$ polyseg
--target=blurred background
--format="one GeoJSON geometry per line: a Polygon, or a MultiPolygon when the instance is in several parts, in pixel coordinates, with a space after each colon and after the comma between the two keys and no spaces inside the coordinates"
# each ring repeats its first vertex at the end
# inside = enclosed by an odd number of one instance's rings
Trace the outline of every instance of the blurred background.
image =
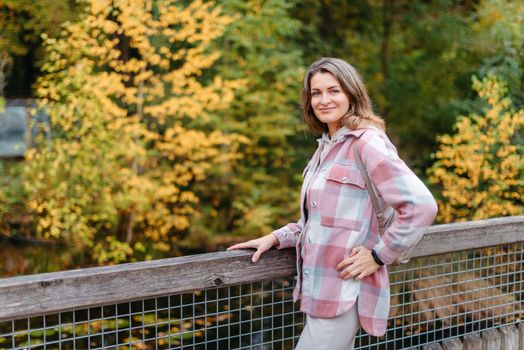
{"type": "Polygon", "coordinates": [[[355,66],[363,77],[378,114],[385,118],[389,136],[408,165],[426,182],[439,202],[438,224],[524,214],[524,5],[522,1],[316,0],[219,0],[215,1],[105,0],[0,0],[0,277],[154,259],[220,250],[232,243],[266,234],[298,217],[301,172],[318,144],[305,126],[298,105],[302,77],[309,64],[323,56],[340,57],[355,66]]]}

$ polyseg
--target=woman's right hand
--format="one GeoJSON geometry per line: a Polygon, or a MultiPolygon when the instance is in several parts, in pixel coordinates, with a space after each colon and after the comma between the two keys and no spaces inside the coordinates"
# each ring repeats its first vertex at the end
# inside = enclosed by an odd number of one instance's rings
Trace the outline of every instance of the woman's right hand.
{"type": "Polygon", "coordinates": [[[278,240],[275,235],[271,233],[267,235],[260,238],[236,244],[227,248],[227,250],[231,250],[249,248],[255,248],[256,250],[252,257],[252,261],[253,263],[257,262],[261,255],[272,247],[279,244],[278,240]]]}

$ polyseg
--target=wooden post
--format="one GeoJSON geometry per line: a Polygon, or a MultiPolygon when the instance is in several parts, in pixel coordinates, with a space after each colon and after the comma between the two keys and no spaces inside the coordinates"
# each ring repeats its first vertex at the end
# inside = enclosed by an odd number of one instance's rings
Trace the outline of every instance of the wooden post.
{"type": "Polygon", "coordinates": [[[518,336],[518,341],[519,345],[518,349],[520,350],[524,350],[524,322],[520,322],[522,323],[519,323],[518,328],[519,333],[518,336]]]}
{"type": "Polygon", "coordinates": [[[464,345],[463,349],[466,350],[475,350],[482,349],[482,340],[479,334],[480,333],[473,333],[464,337],[464,345]]]}
{"type": "Polygon", "coordinates": [[[495,329],[491,329],[482,332],[482,350],[500,350],[501,348],[501,337],[499,332],[495,329]]]}
{"type": "Polygon", "coordinates": [[[517,328],[513,325],[508,325],[500,328],[501,340],[501,345],[502,349],[518,349],[518,332],[517,328]]]}
{"type": "Polygon", "coordinates": [[[452,339],[447,339],[442,342],[442,346],[443,350],[463,350],[463,346],[462,343],[459,338],[450,338],[452,339]]]}
{"type": "Polygon", "coordinates": [[[436,343],[428,344],[423,347],[423,350],[442,350],[442,349],[441,345],[437,342],[436,343]]]}

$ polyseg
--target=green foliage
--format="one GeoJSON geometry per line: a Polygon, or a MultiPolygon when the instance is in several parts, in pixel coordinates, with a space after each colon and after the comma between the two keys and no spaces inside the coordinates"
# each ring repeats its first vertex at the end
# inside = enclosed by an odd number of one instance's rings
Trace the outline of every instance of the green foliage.
{"type": "Polygon", "coordinates": [[[59,33],[62,23],[75,19],[81,5],[77,2],[66,0],[0,0],[0,26],[2,30],[0,37],[0,97],[4,92],[3,78],[8,81],[7,88],[14,91],[25,91],[26,96],[21,96],[18,92],[15,97],[27,97],[30,91],[30,85],[34,82],[32,74],[38,74],[37,70],[41,63],[44,56],[41,34],[45,34],[54,36],[59,33]]]}
{"type": "Polygon", "coordinates": [[[476,69],[476,75],[482,78],[493,72],[506,82],[509,95],[516,105],[524,105],[524,92],[523,88],[524,82],[524,15],[524,6],[521,2],[485,0],[479,4],[476,14],[471,20],[472,36],[468,43],[469,51],[482,59],[481,63],[476,69]]]}
{"type": "Polygon", "coordinates": [[[522,4],[518,2],[491,0],[480,1],[478,5],[460,3],[446,0],[428,2],[416,1],[360,1],[356,3],[336,0],[318,2],[306,0],[297,4],[294,15],[305,24],[301,34],[307,63],[321,56],[339,56],[354,64],[362,74],[378,111],[386,120],[389,132],[401,154],[421,175],[432,162],[429,155],[436,147],[436,135],[451,132],[456,115],[469,113],[480,108],[473,99],[475,94],[470,85],[470,78],[473,73],[483,77],[493,68],[506,73],[500,74],[509,84],[515,103],[520,104],[521,98],[515,95],[522,93],[522,36],[523,31],[522,4]]]}
{"type": "Polygon", "coordinates": [[[11,55],[21,56],[28,52],[31,44],[40,42],[40,36],[43,32],[49,35],[57,35],[63,22],[74,20],[80,5],[67,0],[0,0],[0,22],[3,29],[0,39],[0,51],[6,51],[11,55]]]}
{"type": "Polygon", "coordinates": [[[270,232],[279,220],[295,220],[298,214],[297,192],[299,194],[300,178],[292,174],[300,174],[311,149],[302,150],[293,145],[303,129],[300,115],[297,111],[301,81],[304,72],[301,50],[295,41],[301,23],[290,18],[291,3],[281,0],[262,1],[258,0],[244,1],[220,1],[223,11],[236,18],[226,30],[222,41],[217,44],[224,49],[216,69],[217,74],[227,79],[245,79],[245,87],[237,91],[231,105],[216,116],[222,125],[223,130],[244,135],[250,142],[241,149],[243,157],[230,173],[213,172],[213,177],[202,186],[200,193],[204,214],[195,218],[187,244],[201,246],[213,240],[221,240],[214,234],[258,236],[270,232]]]}
{"type": "Polygon", "coordinates": [[[0,160],[0,235],[9,236],[12,226],[16,226],[18,231],[22,234],[27,235],[31,235],[31,229],[26,210],[27,197],[23,188],[23,180],[20,174],[23,165],[20,161],[14,160],[0,160]]]}

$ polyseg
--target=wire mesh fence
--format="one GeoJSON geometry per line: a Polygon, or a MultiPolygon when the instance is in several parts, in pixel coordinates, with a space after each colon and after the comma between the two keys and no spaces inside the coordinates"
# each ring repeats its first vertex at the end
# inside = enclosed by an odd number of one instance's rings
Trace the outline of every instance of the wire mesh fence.
{"type": "Polygon", "coordinates": [[[304,318],[292,301],[292,279],[282,279],[241,285],[123,303],[5,322],[0,327],[0,348],[19,349],[208,349],[249,349],[253,348],[266,349],[276,348],[285,349],[293,349],[304,318]]]}
{"type": "Polygon", "coordinates": [[[356,347],[363,349],[401,349],[415,347],[455,337],[461,337],[468,334],[519,322],[524,314],[522,304],[524,300],[523,281],[523,260],[524,245],[520,243],[419,258],[404,265],[390,267],[390,280],[392,293],[389,326],[385,337],[377,338],[362,334],[357,337],[356,347]]]}
{"type": "MultiPolygon", "coordinates": [[[[0,349],[293,349],[297,342],[305,319],[292,300],[293,277],[222,287],[206,290],[120,303],[0,322],[0,349]]],[[[388,331],[384,337],[372,337],[362,332],[357,335],[355,347],[359,349],[400,349],[418,347],[437,341],[519,322],[523,314],[523,242],[508,245],[416,258],[407,264],[390,267],[391,307],[388,331]]]]}

